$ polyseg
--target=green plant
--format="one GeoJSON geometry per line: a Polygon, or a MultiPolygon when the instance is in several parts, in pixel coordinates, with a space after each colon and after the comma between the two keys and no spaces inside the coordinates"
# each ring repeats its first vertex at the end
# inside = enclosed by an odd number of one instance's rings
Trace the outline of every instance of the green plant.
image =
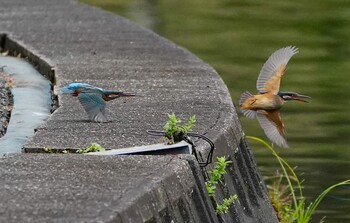
{"type": "Polygon", "coordinates": [[[216,213],[221,214],[227,213],[227,212],[229,208],[234,202],[237,198],[237,194],[233,195],[228,198],[224,198],[222,204],[219,204],[216,197],[215,192],[216,188],[219,183],[222,183],[222,179],[223,175],[227,173],[226,170],[227,166],[232,162],[225,159],[227,158],[223,157],[217,157],[217,162],[215,162],[215,165],[213,170],[208,173],[210,173],[210,177],[209,181],[205,182],[205,185],[208,193],[211,198],[215,201],[216,205],[216,213]]]}
{"type": "MultiPolygon", "coordinates": [[[[323,199],[330,191],[339,186],[346,185],[350,185],[350,179],[338,183],[331,186],[326,189],[312,202],[307,206],[305,202],[305,197],[303,196],[301,182],[297,176],[293,168],[282,158],[277,154],[273,147],[263,140],[259,138],[251,136],[247,136],[247,138],[261,143],[274,155],[282,169],[283,174],[280,178],[277,188],[275,188],[277,195],[274,195],[281,198],[283,194],[287,194],[287,189],[289,190],[291,202],[287,201],[283,204],[275,205],[274,206],[276,210],[283,213],[277,213],[283,223],[309,223],[317,207],[323,199]],[[287,187],[281,186],[282,178],[287,181],[287,187]],[[292,182],[295,182],[295,186],[292,182]],[[295,194],[298,193],[298,196],[295,194]]],[[[274,196],[273,200],[277,202],[274,196]]]]}
{"type": "Polygon", "coordinates": [[[92,143],[92,145],[91,146],[84,149],[81,149],[77,150],[77,153],[82,154],[92,152],[98,152],[105,151],[105,148],[104,148],[100,145],[97,143],[92,143]]]}
{"type": "Polygon", "coordinates": [[[182,121],[176,117],[176,116],[173,112],[172,114],[168,114],[168,120],[164,126],[163,127],[166,133],[166,137],[169,141],[169,144],[173,144],[182,140],[182,137],[189,132],[193,130],[191,129],[195,126],[196,120],[195,115],[191,116],[188,121],[186,125],[179,125],[182,121]]]}
{"type": "Polygon", "coordinates": [[[223,203],[221,204],[217,204],[216,209],[216,213],[221,214],[227,213],[229,208],[234,202],[237,198],[237,197],[236,193],[235,195],[231,195],[229,198],[225,198],[223,199],[223,203]]]}
{"type": "Polygon", "coordinates": [[[275,210],[280,221],[281,222],[288,222],[288,218],[293,215],[292,214],[292,208],[291,210],[292,202],[292,197],[289,189],[288,184],[285,183],[285,176],[282,174],[277,170],[275,175],[271,177],[265,178],[265,182],[267,183],[267,187],[268,189],[271,202],[275,210]]]}
{"type": "Polygon", "coordinates": [[[44,147],[43,150],[45,153],[53,153],[53,151],[51,147],[44,147]]]}

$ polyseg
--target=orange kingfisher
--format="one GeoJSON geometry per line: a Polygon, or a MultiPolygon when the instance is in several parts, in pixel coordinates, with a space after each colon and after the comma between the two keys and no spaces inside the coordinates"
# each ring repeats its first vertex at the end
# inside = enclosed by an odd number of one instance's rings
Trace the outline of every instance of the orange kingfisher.
{"type": "Polygon", "coordinates": [[[109,101],[121,97],[135,96],[137,94],[111,90],[107,90],[97,87],[84,83],[72,83],[62,88],[62,92],[65,94],[70,94],[73,96],[78,98],[84,109],[88,115],[90,121],[95,122],[107,122],[106,114],[105,109],[106,105],[105,101],[109,101]]]}
{"type": "Polygon", "coordinates": [[[281,79],[285,71],[288,62],[292,56],[298,53],[298,48],[291,46],[287,46],[276,51],[271,55],[263,66],[260,72],[256,85],[259,94],[253,95],[247,91],[242,94],[239,101],[242,113],[249,118],[253,118],[257,117],[259,123],[266,135],[272,142],[281,147],[288,148],[288,145],[286,141],[286,134],[279,110],[286,101],[293,100],[297,100],[303,102],[308,102],[306,99],[311,97],[293,92],[281,92],[279,91],[281,79]]]}

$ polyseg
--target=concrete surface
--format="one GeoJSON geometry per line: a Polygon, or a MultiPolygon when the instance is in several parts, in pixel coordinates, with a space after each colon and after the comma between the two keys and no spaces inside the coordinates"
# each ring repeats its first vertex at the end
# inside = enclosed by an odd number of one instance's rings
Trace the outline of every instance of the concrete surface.
{"type": "Polygon", "coordinates": [[[0,222],[132,222],[154,222],[158,221],[171,222],[166,219],[172,219],[176,222],[182,222],[184,216],[188,215],[189,220],[200,222],[211,221],[205,213],[198,214],[200,209],[196,210],[196,202],[201,202],[200,197],[196,195],[199,191],[187,161],[169,156],[155,156],[151,158],[144,156],[113,157],[107,156],[102,157],[77,155],[37,154],[22,155],[16,154],[0,159],[1,170],[0,175],[1,180],[0,189],[0,222]],[[178,200],[183,203],[176,207],[174,202],[178,200]],[[173,202],[175,206],[168,206],[173,202]]]}
{"type": "MultiPolygon", "coordinates": [[[[215,156],[227,155],[233,161],[223,187],[218,192],[219,197],[237,193],[239,198],[228,214],[219,218],[215,215],[212,203],[205,192],[204,181],[206,170],[201,171],[191,157],[169,156],[100,157],[66,154],[19,154],[6,156],[0,159],[0,221],[13,222],[27,221],[44,222],[200,222],[278,222],[268,199],[266,189],[255,164],[253,157],[243,137],[243,132],[226,86],[213,68],[203,62],[186,50],[161,37],[118,16],[83,4],[68,0],[0,0],[0,18],[1,48],[26,57],[38,70],[55,84],[54,89],[60,106],[52,115],[46,124],[38,128],[35,136],[24,145],[25,152],[34,152],[44,147],[59,149],[69,149],[85,148],[95,141],[108,149],[158,143],[160,139],[145,134],[148,129],[161,129],[169,113],[174,112],[184,119],[195,113],[198,123],[194,131],[204,134],[216,143],[215,156]],[[105,88],[136,92],[140,97],[117,100],[108,103],[110,123],[98,124],[89,122],[81,106],[76,99],[69,96],[62,96],[60,90],[62,86],[72,82],[84,82],[105,88]]],[[[204,154],[207,148],[205,142],[198,142],[199,148],[204,154]]]]}

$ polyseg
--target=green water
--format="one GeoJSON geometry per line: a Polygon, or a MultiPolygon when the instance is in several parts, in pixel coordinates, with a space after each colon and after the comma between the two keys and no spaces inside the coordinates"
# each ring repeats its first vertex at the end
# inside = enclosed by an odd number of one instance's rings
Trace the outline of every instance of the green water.
{"type": "MultiPolygon", "coordinates": [[[[285,104],[281,115],[287,131],[288,142],[291,149],[278,149],[280,155],[286,158],[292,166],[297,166],[296,172],[304,179],[305,193],[309,202],[330,185],[350,178],[350,92],[349,88],[350,74],[350,1],[314,0],[293,1],[272,0],[268,1],[258,0],[238,1],[230,0],[171,0],[167,1],[145,0],[85,0],[83,1],[115,12],[146,27],[188,49],[215,68],[229,87],[233,102],[237,105],[240,94],[246,90],[256,92],[255,83],[261,67],[272,52],[284,46],[295,45],[301,52],[292,58],[281,85],[282,91],[292,91],[311,96],[311,104],[292,102],[285,104]]],[[[317,223],[325,214],[327,223],[350,222],[350,187],[343,187],[335,190],[325,198],[312,221],[317,223]]],[[[265,175],[272,175],[275,171],[277,164],[268,151],[257,144],[251,143],[261,171],[265,175]]],[[[257,136],[266,139],[256,120],[249,120],[241,116],[241,121],[247,135],[257,136]]]]}

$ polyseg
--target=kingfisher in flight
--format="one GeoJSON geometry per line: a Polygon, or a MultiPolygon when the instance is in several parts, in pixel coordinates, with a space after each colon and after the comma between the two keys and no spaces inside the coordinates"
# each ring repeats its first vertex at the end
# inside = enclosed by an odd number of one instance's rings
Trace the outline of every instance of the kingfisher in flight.
{"type": "Polygon", "coordinates": [[[102,123],[103,122],[107,122],[105,107],[106,109],[106,102],[120,97],[124,97],[137,96],[133,93],[129,93],[113,90],[107,90],[97,87],[84,83],[72,83],[62,88],[62,94],[70,94],[73,96],[78,98],[81,104],[88,115],[90,121],[102,123]]]}
{"type": "Polygon", "coordinates": [[[281,79],[286,70],[287,64],[291,57],[298,53],[298,48],[292,46],[288,46],[275,51],[268,59],[261,69],[256,85],[259,94],[253,95],[247,91],[242,94],[239,101],[241,110],[244,115],[249,118],[257,118],[260,125],[269,139],[275,144],[284,148],[289,148],[286,139],[286,132],[280,114],[280,110],[286,101],[295,100],[302,102],[308,102],[307,100],[310,96],[303,95],[293,92],[283,92],[279,91],[281,79]]]}

